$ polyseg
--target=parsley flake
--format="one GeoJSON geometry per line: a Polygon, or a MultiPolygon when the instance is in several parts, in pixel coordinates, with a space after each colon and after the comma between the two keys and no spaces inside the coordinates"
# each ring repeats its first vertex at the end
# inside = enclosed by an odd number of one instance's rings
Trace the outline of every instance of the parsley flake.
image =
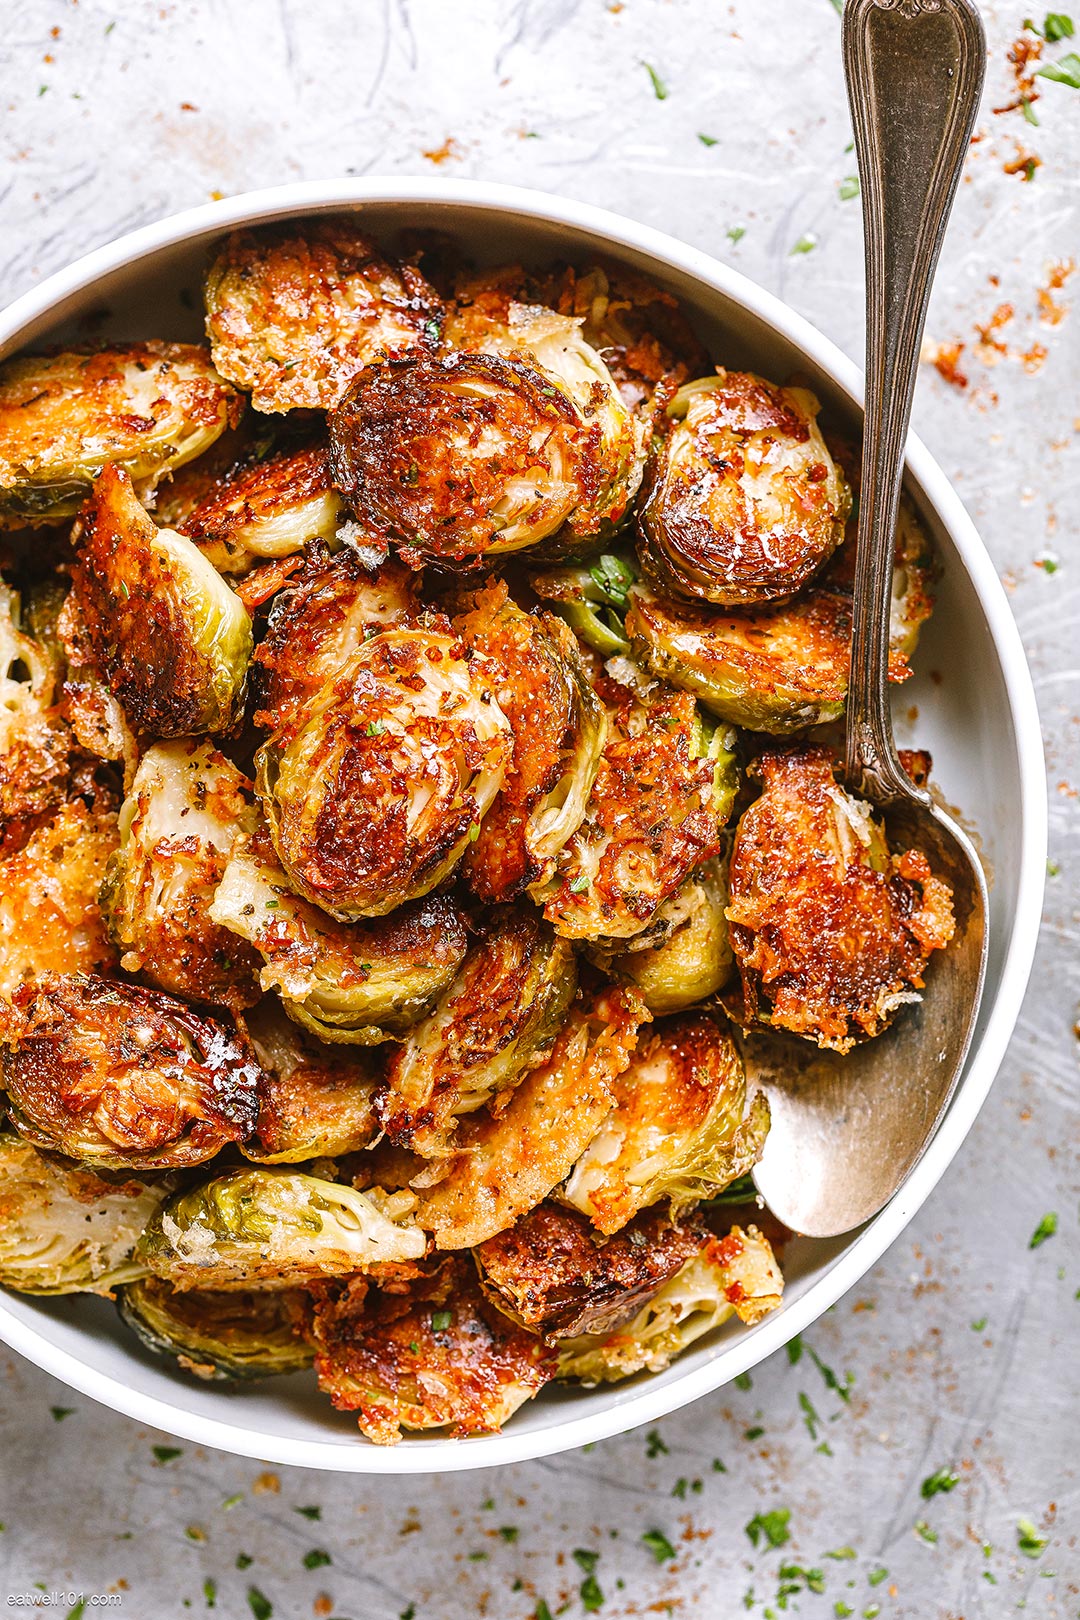
{"type": "Polygon", "coordinates": [[[671,1561],[677,1556],[676,1550],[664,1533],[655,1529],[642,1534],[641,1540],[644,1546],[648,1548],[657,1563],[661,1564],[671,1561]]]}
{"type": "Polygon", "coordinates": [[[938,1494],[951,1492],[960,1481],[960,1476],[949,1467],[944,1466],[922,1480],[920,1494],[925,1501],[938,1494]]]}
{"type": "Polygon", "coordinates": [[[163,1465],[183,1455],[182,1448],[160,1445],[153,1445],[152,1452],[157,1462],[163,1465]]]}
{"type": "Polygon", "coordinates": [[[936,1544],[938,1539],[937,1532],[923,1519],[916,1521],[913,1528],[923,1541],[931,1545],[936,1544]]]}
{"type": "Polygon", "coordinates": [[[302,1562],[305,1569],[311,1570],[332,1564],[332,1558],[327,1550],[320,1548],[314,1548],[304,1555],[302,1562]]]}
{"type": "Polygon", "coordinates": [[[518,1539],[520,1532],[518,1526],[504,1525],[499,1527],[498,1533],[503,1540],[510,1544],[515,1543],[518,1539]]]}
{"type": "Polygon", "coordinates": [[[447,1330],[451,1325],[453,1318],[451,1310],[442,1310],[433,1313],[431,1319],[431,1327],[434,1332],[441,1332],[447,1330]]]}
{"type": "Polygon", "coordinates": [[[800,236],[790,251],[790,256],[803,255],[813,251],[819,243],[816,234],[812,232],[807,232],[800,236]]]}
{"type": "Polygon", "coordinates": [[[258,1587],[250,1586],[247,1591],[247,1601],[252,1614],[255,1620],[272,1620],[273,1610],[272,1604],[258,1587]]]}
{"type": "Polygon", "coordinates": [[[1053,43],[1074,36],[1075,30],[1073,19],[1066,14],[1058,13],[1048,13],[1044,19],[1043,34],[1047,41],[1053,43]]]}
{"type": "Polygon", "coordinates": [[[313,1522],[321,1521],[322,1511],[320,1506],[297,1506],[293,1510],[298,1514],[313,1522]]]}
{"type": "Polygon", "coordinates": [[[669,92],[666,84],[652,64],[643,60],[641,65],[647,70],[655,97],[659,102],[667,99],[669,92]]]}
{"type": "Polygon", "coordinates": [[[648,1432],[646,1439],[646,1458],[653,1459],[660,1455],[667,1455],[669,1449],[657,1429],[653,1429],[648,1432]]]}
{"type": "Polygon", "coordinates": [[[1058,1216],[1056,1212],[1049,1212],[1042,1217],[1029,1240],[1028,1248],[1033,1250],[1039,1247],[1057,1232],[1058,1226],[1058,1216]]]}
{"type": "Polygon", "coordinates": [[[1022,1517],[1017,1520],[1017,1542],[1018,1550],[1025,1556],[1031,1559],[1037,1559],[1041,1557],[1048,1543],[1048,1538],[1040,1536],[1035,1526],[1029,1518],[1022,1517]]]}
{"type": "Polygon", "coordinates": [[[860,179],[856,174],[844,177],[839,184],[839,197],[842,201],[854,199],[860,195],[860,179]]]}
{"type": "Polygon", "coordinates": [[[792,1511],[788,1509],[775,1509],[765,1513],[758,1513],[744,1526],[745,1532],[755,1548],[762,1542],[771,1547],[777,1548],[787,1543],[790,1537],[788,1526],[792,1511]]]}
{"type": "Polygon", "coordinates": [[[73,1414],[76,1409],[60,1406],[51,1406],[50,1410],[52,1417],[55,1422],[61,1422],[68,1416],[73,1414]]]}
{"type": "Polygon", "coordinates": [[[1070,52],[1055,62],[1048,63],[1037,70],[1037,76],[1062,83],[1072,88],[1080,89],[1080,56],[1070,52]]]}
{"type": "Polygon", "coordinates": [[[699,132],[697,136],[700,143],[708,149],[720,143],[718,138],[699,132]]]}

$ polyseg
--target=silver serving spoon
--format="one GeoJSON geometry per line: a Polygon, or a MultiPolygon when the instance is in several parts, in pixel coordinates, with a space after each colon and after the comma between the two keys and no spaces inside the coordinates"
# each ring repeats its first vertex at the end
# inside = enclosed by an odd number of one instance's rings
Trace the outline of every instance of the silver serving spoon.
{"type": "Polygon", "coordinates": [[[920,849],[953,889],[958,931],[950,945],[931,959],[921,1003],[903,1010],[890,1030],[841,1057],[800,1041],[750,1038],[746,1052],[749,1071],[769,1094],[773,1125],[754,1181],[773,1212],[794,1230],[816,1237],[840,1235],[874,1215],[905,1181],[935,1133],[961,1073],[978,1012],[986,964],[988,899],[984,875],[970,840],[925,790],[915,787],[897,759],[886,684],[893,549],[907,429],[930,287],[978,107],[987,51],[979,14],[971,0],[848,0],[843,16],[843,53],[863,201],[867,291],[866,399],[846,742],[846,785],[884,810],[891,843],[920,849]]]}

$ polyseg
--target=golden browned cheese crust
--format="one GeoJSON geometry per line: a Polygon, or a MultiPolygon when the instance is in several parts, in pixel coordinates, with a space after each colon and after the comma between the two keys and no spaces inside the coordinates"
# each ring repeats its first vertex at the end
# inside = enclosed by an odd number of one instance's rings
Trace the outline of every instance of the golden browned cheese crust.
{"type": "Polygon", "coordinates": [[[218,569],[229,574],[244,574],[258,557],[280,557],[297,552],[312,539],[333,540],[341,509],[340,498],[332,487],[325,446],[317,443],[297,448],[285,447],[226,475],[193,507],[178,527],[195,541],[218,569]]]}
{"type": "Polygon", "coordinates": [[[756,768],[764,789],[739,822],[731,861],[729,918],[742,987],[738,1016],[748,1024],[760,1019],[843,1053],[857,1040],[880,1033],[903,1002],[920,989],[929,955],[949,941],[954,930],[950,887],[932,874],[924,854],[914,849],[891,855],[868,809],[837,787],[835,762],[824,748],[791,749],[763,754],[756,768]]]}
{"type": "Polygon", "coordinates": [[[315,1366],[319,1384],[339,1410],[356,1411],[362,1432],[377,1444],[395,1444],[406,1430],[448,1429],[456,1436],[495,1431],[554,1375],[555,1357],[539,1339],[512,1323],[483,1297],[468,1258],[443,1257],[412,1282],[391,1293],[372,1287],[362,1278],[329,1281],[313,1287],[310,1334],[316,1350],[315,1366]]]}
{"type": "Polygon", "coordinates": [[[326,1045],[301,1033],[270,996],[243,1021],[261,1066],[258,1084],[258,1118],[254,1138],[243,1146],[245,1157],[260,1163],[299,1162],[322,1156],[331,1157],[365,1150],[376,1140],[380,1129],[373,1105],[379,1074],[367,1052],[326,1045]]]}
{"type": "Polygon", "coordinates": [[[442,358],[413,358],[373,370],[358,379],[330,418],[330,453],[335,482],[364,527],[399,546],[406,560],[478,568],[487,555],[522,549],[556,532],[587,493],[588,462],[582,458],[583,423],[573,404],[552,382],[520,360],[488,355],[460,354],[442,358]]]}
{"type": "Polygon", "coordinates": [[[686,414],[668,424],[651,454],[638,516],[644,566],[658,587],[684,599],[750,606],[791,597],[823,566],[841,539],[850,499],[845,481],[833,462],[816,425],[817,401],[804,390],[780,388],[752,374],[719,370],[717,378],[690,384],[676,399],[686,402],[686,414]]]}
{"type": "Polygon", "coordinates": [[[97,898],[108,860],[118,844],[116,807],[103,795],[89,803],[76,797],[37,826],[21,849],[0,857],[0,996],[10,996],[18,986],[43,975],[65,972],[88,973],[113,970],[118,956],[108,937],[97,898]]]}
{"type": "Polygon", "coordinates": [[[653,1210],[639,1216],[618,1235],[599,1242],[588,1220],[576,1211],[545,1201],[506,1230],[473,1250],[481,1285],[490,1301],[531,1332],[553,1341],[583,1333],[606,1333],[630,1317],[710,1239],[705,1227],[691,1219],[677,1225],[663,1212],[653,1210]]]}
{"type": "Polygon", "coordinates": [[[244,1140],[256,1123],[258,1065],[246,1043],[224,1019],[202,1014],[170,996],[94,976],[52,974],[19,988],[5,1010],[2,1037],[3,1076],[17,1129],[32,1144],[98,1165],[147,1169],[201,1164],[229,1143],[244,1140]]]}
{"type": "Polygon", "coordinates": [[[438,296],[416,269],[384,259],[348,216],[325,217],[303,226],[271,226],[231,234],[217,255],[206,282],[207,329],[215,362],[222,374],[250,393],[259,411],[280,412],[303,408],[329,409],[336,405],[357,373],[375,363],[437,341],[442,309],[438,296]]]}
{"type": "Polygon", "coordinates": [[[62,661],[21,623],[24,616],[19,595],[0,579],[0,852],[18,850],[42,818],[57,810],[66,801],[72,764],[73,737],[57,708],[61,693],[62,661]]]}

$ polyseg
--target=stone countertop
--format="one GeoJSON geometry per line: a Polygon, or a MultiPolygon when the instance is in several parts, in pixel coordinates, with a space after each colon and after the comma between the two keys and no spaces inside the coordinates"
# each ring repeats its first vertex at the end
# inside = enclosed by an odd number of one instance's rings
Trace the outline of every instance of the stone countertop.
{"type": "MultiPolygon", "coordinates": [[[[983,4],[991,48],[987,95],[927,322],[939,363],[923,367],[914,422],[967,503],[1005,581],[1037,677],[1051,787],[1051,862],[1045,925],[1031,990],[992,1097],[941,1186],[880,1265],[812,1329],[798,1361],[787,1353],[659,1426],[542,1462],[437,1479],[376,1479],[280,1470],[181,1444],[94,1405],[7,1352],[0,1356],[0,1598],[11,1613],[48,1590],[51,1613],[92,1614],[105,1598],[132,1620],[176,1620],[187,1613],[380,1620],[526,1620],[536,1612],[719,1619],[772,1612],[975,1620],[1080,1614],[1080,1356],[1080,1171],[1077,1160],[1077,925],[1080,864],[1077,502],[1080,498],[1080,278],[1065,274],[1080,245],[1080,91],[1042,78],[1033,121],[1003,107],[1017,94],[1006,54],[1026,14],[1019,2],[983,4]],[[960,1483],[927,1498],[921,1482],[948,1465],[960,1483]],[[1021,1519],[1049,1544],[1034,1558],[1018,1545],[1021,1519]],[[1030,1236],[1048,1211],[1059,1215],[1057,1234],[1033,1249],[1030,1236]],[[657,1529],[676,1552],[658,1560],[642,1536],[657,1529]]],[[[719,255],[793,305],[853,356],[861,352],[861,234],[839,53],[838,15],[829,0],[308,0],[8,0],[0,74],[0,296],[5,301],[90,248],[192,203],[294,178],[370,173],[479,176],[570,194],[635,216],[719,255]]]]}

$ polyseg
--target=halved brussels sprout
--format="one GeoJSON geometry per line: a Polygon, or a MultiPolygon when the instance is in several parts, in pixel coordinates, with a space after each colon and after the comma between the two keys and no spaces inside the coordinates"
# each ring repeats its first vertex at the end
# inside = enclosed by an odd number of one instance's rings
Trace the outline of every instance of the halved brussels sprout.
{"type": "Polygon", "coordinates": [[[510,599],[504,581],[492,581],[469,599],[468,610],[454,619],[455,628],[468,645],[494,660],[502,674],[497,697],[513,733],[513,750],[501,788],[465,857],[464,870],[473,891],[486,901],[510,901],[550,873],[556,855],[580,824],[598,767],[606,735],[606,714],[589,681],[573,636],[551,613],[527,614],[510,599]]]}
{"type": "Polygon", "coordinates": [[[295,1163],[359,1152],[370,1147],[381,1132],[374,1105],[379,1076],[367,1055],[330,1048],[302,1033],[272,997],[268,997],[245,1018],[245,1027],[262,1067],[258,1090],[258,1119],[255,1136],[240,1148],[245,1157],[260,1164],[295,1163]]]}
{"type": "Polygon", "coordinates": [[[178,1291],[157,1277],[149,1276],[123,1287],[117,1300],[120,1316],[148,1350],[177,1364],[182,1370],[203,1381],[244,1381],[299,1371],[311,1366],[314,1353],[298,1332],[303,1310],[303,1296],[298,1292],[273,1291],[223,1292],[178,1291]]]}
{"type": "Polygon", "coordinates": [[[253,831],[258,821],[250,785],[235,766],[207,742],[177,740],[154,745],[143,754],[119,816],[120,847],[111,859],[100,896],[113,940],[124,952],[120,963],[128,973],[142,972],[151,985],[173,994],[236,1008],[252,1005],[259,997],[257,956],[210,917],[210,907],[236,837],[253,831]]]}
{"type": "Polygon", "coordinates": [[[609,976],[632,983],[654,1015],[678,1012],[712,996],[728,982],[734,963],[725,911],[728,901],[726,862],[716,859],[705,862],[659,909],[642,948],[638,948],[643,936],[637,936],[618,949],[606,951],[587,946],[588,954],[609,976]]]}
{"type": "Polygon", "coordinates": [[[105,1168],[178,1168],[203,1163],[228,1143],[244,1140],[255,1127],[258,1066],[248,1047],[225,1021],[200,1013],[170,996],[94,976],[50,974],[17,990],[6,1010],[0,1037],[0,1062],[12,1120],[21,1135],[36,1146],[105,1168]]]}
{"type": "Polygon", "coordinates": [[[305,705],[291,737],[272,736],[257,754],[257,784],[278,856],[294,889],[343,921],[381,915],[432,890],[457,865],[502,783],[512,746],[509,725],[495,698],[498,668],[466,648],[440,615],[427,621],[388,627],[359,645],[340,677],[305,705]]]}
{"type": "Polygon", "coordinates": [[[626,939],[642,932],[652,923],[658,910],[698,865],[718,853],[722,828],[731,813],[738,778],[731,734],[718,729],[710,736],[702,724],[693,698],[662,682],[648,681],[626,660],[609,664],[610,677],[597,682],[609,712],[609,736],[582,823],[558,856],[552,877],[533,892],[556,931],[569,938],[600,940],[626,939]],[[624,674],[628,680],[641,679],[637,689],[621,683],[624,674]]]}
{"type": "Polygon", "coordinates": [[[604,553],[590,563],[568,564],[530,575],[530,582],[538,596],[553,603],[557,611],[585,645],[606,658],[624,655],[630,651],[630,641],[623,622],[629,598],[628,593],[639,574],[633,558],[624,553],[604,553]]]}
{"type": "Polygon", "coordinates": [[[235,232],[221,245],[205,284],[206,325],[215,363],[223,375],[250,393],[254,407],[261,412],[283,412],[301,408],[332,409],[360,370],[419,346],[428,348],[438,341],[442,302],[417,269],[382,257],[350,216],[344,214],[235,232]]]}
{"type": "Polygon", "coordinates": [[[291,1288],[325,1276],[349,1274],[382,1263],[415,1260],[423,1255],[427,1242],[418,1227],[397,1224],[397,1218],[416,1201],[407,1194],[379,1202],[376,1194],[365,1195],[347,1186],[293,1170],[235,1169],[171,1197],[150,1222],[136,1249],[137,1259],[178,1290],[199,1289],[291,1288]]]}
{"type": "Polygon", "coordinates": [[[134,1179],[105,1181],[88,1168],[43,1156],[20,1137],[5,1131],[0,1134],[0,1285],[30,1294],[47,1295],[86,1292],[103,1294],[144,1274],[145,1268],[131,1258],[136,1241],[170,1189],[167,1182],[152,1187],[134,1179]]]}
{"type": "Polygon", "coordinates": [[[870,805],[853,797],[838,784],[836,763],[825,748],[769,751],[758,760],[753,772],[764,785],[760,797],[744,812],[736,831],[729,873],[731,938],[741,977],[742,995],[733,999],[732,1012],[743,1024],[768,1023],[840,1052],[881,1032],[904,1003],[918,1001],[928,957],[948,943],[954,931],[951,890],[945,880],[934,876],[922,851],[890,852],[884,830],[870,805]]]}
{"type": "Polygon", "coordinates": [[[511,1228],[479,1246],[473,1253],[484,1293],[506,1316],[550,1342],[581,1335],[606,1333],[638,1311],[709,1239],[703,1224],[675,1224],[661,1211],[648,1211],[615,1236],[599,1243],[590,1222],[576,1211],[546,1201],[517,1221],[511,1228]]]}
{"type": "Polygon", "coordinates": [[[750,1326],[780,1306],[784,1282],[768,1242],[753,1225],[745,1230],[734,1228],[723,1239],[712,1239],[649,1300],[633,1319],[612,1331],[568,1339],[559,1344],[558,1378],[579,1380],[587,1386],[624,1379],[642,1371],[660,1372],[693,1343],[735,1315],[750,1326]]]}
{"type": "Polygon", "coordinates": [[[411,1282],[390,1292],[365,1287],[362,1279],[326,1283],[314,1290],[311,1326],[318,1382],[338,1410],[357,1412],[361,1431],[376,1444],[397,1444],[405,1431],[449,1428],[454,1436],[496,1431],[553,1376],[555,1357],[539,1340],[511,1322],[484,1299],[467,1258],[446,1257],[411,1282]]]}
{"type": "Polygon", "coordinates": [[[165,473],[203,452],[239,414],[241,403],[234,390],[213,370],[207,349],[193,345],[153,342],[22,357],[5,362],[0,369],[0,528],[60,521],[75,515],[102,469],[110,463],[151,488],[165,473]]]}
{"type": "Polygon", "coordinates": [[[331,463],[335,482],[366,528],[385,541],[394,541],[407,561],[465,567],[483,566],[486,558],[531,547],[561,528],[586,499],[595,472],[586,455],[588,429],[572,400],[549,379],[523,361],[490,355],[458,354],[441,358],[410,358],[361,374],[329,418],[331,463]]]}
{"type": "Polygon", "coordinates": [[[97,480],[81,525],[73,573],[74,598],[96,665],[133,725],[162,737],[227,730],[239,709],[252,645],[251,622],[242,603],[192,541],[169,529],[158,529],[136,497],[127,473],[108,465],[97,480]]]}
{"type": "Polygon", "coordinates": [[[342,501],[332,485],[325,448],[318,443],[298,448],[286,446],[225,476],[184,518],[181,530],[222,574],[244,575],[259,558],[281,558],[299,551],[311,540],[321,540],[333,549],[342,512],[342,501]]]}
{"type": "Polygon", "coordinates": [[[20,850],[0,856],[0,997],[11,996],[19,985],[49,973],[110,971],[117,962],[100,910],[98,895],[109,858],[117,847],[117,816],[106,795],[89,802],[75,797],[36,828],[20,850]]]}
{"type": "Polygon", "coordinates": [[[83,750],[98,759],[122,764],[125,784],[133,778],[138,758],[138,742],[120,704],[97,669],[92,648],[83,626],[73,591],[69,589],[59,616],[58,627],[65,657],[65,668],[60,712],[83,750]]]}
{"type": "Polygon", "coordinates": [[[653,445],[646,474],[646,494],[639,511],[643,564],[662,593],[729,606],[750,606],[790,598],[823,566],[841,540],[851,497],[846,483],[817,429],[818,400],[805,388],[780,388],[752,374],[719,370],[717,376],[698,379],[682,387],[667,408],[667,431],[653,445]]]}
{"type": "Polygon", "coordinates": [[[748,1107],[745,1071],[732,1039],[714,1015],[698,1010],[658,1022],[642,1041],[625,1070],[613,1080],[614,1106],[574,1168],[562,1196],[583,1213],[606,1235],[618,1231],[642,1209],[666,1199],[674,1217],[701,1200],[720,1192],[759,1160],[769,1125],[769,1106],[763,1093],[755,1093],[748,1107]]]}
{"type": "Polygon", "coordinates": [[[496,1111],[527,1069],[534,1066],[554,1043],[578,984],[573,948],[555,935],[535,912],[493,912],[489,924],[431,1014],[412,1030],[391,1059],[378,1104],[379,1116],[391,1140],[426,1157],[439,1158],[452,1154],[459,1118],[493,1101],[496,1111]]]}
{"type": "Polygon", "coordinates": [[[431,1165],[410,1183],[421,1196],[417,1222],[434,1233],[437,1248],[454,1250],[473,1247],[496,1235],[542,1201],[564,1179],[596,1133],[614,1102],[613,1079],[627,1067],[641,1027],[651,1016],[634,992],[608,987],[572,1007],[548,1060],[523,1078],[497,1116],[485,1111],[461,1121],[454,1158],[431,1165]]]}
{"type": "Polygon", "coordinates": [[[25,625],[21,595],[0,579],[0,849],[14,849],[23,843],[38,820],[64,802],[70,768],[71,736],[55,711],[63,669],[55,648],[33,635],[25,625]]]}
{"type": "Polygon", "coordinates": [[[252,945],[262,960],[261,988],[279,993],[289,1017],[325,1041],[368,1045],[389,1039],[416,1024],[453,977],[466,951],[466,932],[461,913],[449,898],[438,895],[407,903],[388,916],[350,925],[339,923],[317,907],[293,894],[263,835],[234,847],[209,912],[211,921],[252,945]]]}

